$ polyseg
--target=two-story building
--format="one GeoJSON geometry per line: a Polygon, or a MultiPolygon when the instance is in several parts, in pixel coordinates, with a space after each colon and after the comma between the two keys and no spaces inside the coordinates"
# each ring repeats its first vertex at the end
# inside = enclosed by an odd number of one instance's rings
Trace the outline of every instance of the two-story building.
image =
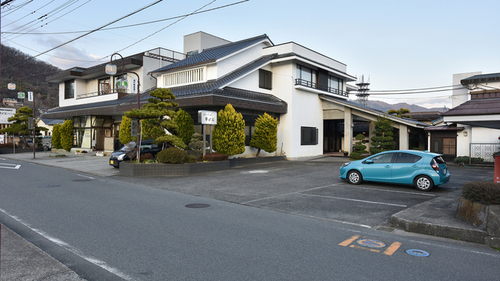
{"type": "MultiPolygon", "coordinates": [[[[266,112],[278,119],[278,150],[274,154],[285,155],[290,159],[322,155],[329,152],[352,151],[353,137],[362,132],[368,141],[373,127],[372,122],[385,113],[348,100],[348,92],[358,88],[347,83],[356,81],[356,77],[348,73],[346,64],[310,49],[294,42],[275,45],[266,34],[234,42],[230,42],[202,31],[184,36],[184,52],[188,56],[184,59],[149,70],[150,75],[143,79],[156,82],[155,87],[170,88],[176,97],[179,106],[191,114],[196,123],[195,129],[198,133],[202,131],[197,119],[199,110],[219,111],[229,103],[244,116],[246,125],[247,145],[253,132],[256,118],[266,112]]],[[[49,111],[47,118],[60,118],[64,115],[73,117],[75,130],[82,130],[78,135],[79,141],[74,145],[89,146],[86,135],[93,132],[89,129],[95,128],[95,134],[99,134],[98,127],[112,122],[117,127],[123,112],[136,107],[136,97],[129,94],[122,97],[117,93],[111,100],[84,104],[76,104],[62,103],[60,108],[49,111]],[[97,119],[74,119],[82,116],[102,116],[97,119]]],[[[388,116],[397,130],[396,138],[399,148],[404,149],[410,148],[410,136],[415,136],[419,139],[413,142],[412,148],[425,148],[425,136],[423,130],[428,124],[413,120],[388,116]]],[[[99,96],[87,97],[91,89],[101,90],[93,79],[106,79],[103,65],[92,68],[100,75],[84,78],[87,88],[75,86],[75,94],[81,92],[86,94],[79,101],[99,96]]],[[[65,98],[67,80],[72,77],[60,74],[60,99],[65,98]]],[[[140,98],[140,103],[145,105],[150,91],[145,86],[140,98]]],[[[255,155],[254,150],[248,146],[244,155],[255,155]]],[[[92,134],[88,140],[99,140],[92,134]]]]}

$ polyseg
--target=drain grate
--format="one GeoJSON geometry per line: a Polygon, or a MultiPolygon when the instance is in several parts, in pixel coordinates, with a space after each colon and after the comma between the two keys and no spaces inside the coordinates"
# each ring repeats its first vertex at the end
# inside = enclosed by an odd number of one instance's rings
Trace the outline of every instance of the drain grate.
{"type": "Polygon", "coordinates": [[[44,185],[39,185],[36,187],[43,188],[49,188],[54,187],[58,187],[61,185],[53,184],[46,184],[44,185]]]}
{"type": "Polygon", "coordinates": [[[189,204],[185,205],[185,207],[190,208],[206,208],[211,206],[212,205],[201,203],[192,203],[194,204],[189,204]]]}
{"type": "Polygon", "coordinates": [[[78,182],[84,182],[91,181],[91,179],[75,179],[71,181],[78,182]]]}

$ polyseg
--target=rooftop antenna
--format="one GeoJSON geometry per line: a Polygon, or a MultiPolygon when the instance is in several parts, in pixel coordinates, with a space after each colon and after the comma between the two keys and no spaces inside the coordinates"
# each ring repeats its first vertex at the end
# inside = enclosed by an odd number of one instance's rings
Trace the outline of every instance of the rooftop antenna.
{"type": "Polygon", "coordinates": [[[359,78],[356,84],[358,87],[357,93],[356,94],[358,101],[361,105],[367,106],[369,93],[368,94],[369,89],[370,81],[369,75],[367,80],[365,83],[364,75],[362,75],[360,81],[359,78]]]}

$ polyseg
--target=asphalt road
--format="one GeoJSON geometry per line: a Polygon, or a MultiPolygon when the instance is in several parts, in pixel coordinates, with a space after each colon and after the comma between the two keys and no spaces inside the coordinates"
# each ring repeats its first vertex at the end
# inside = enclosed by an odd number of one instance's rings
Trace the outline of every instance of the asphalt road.
{"type": "MultiPolygon", "coordinates": [[[[500,254],[485,246],[399,232],[376,231],[374,226],[383,225],[386,214],[392,212],[383,210],[417,203],[429,199],[409,187],[366,184],[356,188],[338,179],[338,169],[331,164],[287,162],[277,165],[262,165],[191,177],[146,179],[91,176],[67,170],[8,160],[8,164],[21,165],[18,169],[0,169],[2,184],[0,188],[0,220],[10,228],[19,231],[88,280],[383,280],[387,279],[438,280],[497,280],[499,272],[500,254]],[[380,213],[379,219],[362,220],[370,213],[380,213]],[[190,204],[208,204],[207,208],[186,208],[190,204]],[[431,255],[424,257],[414,256],[427,252],[431,255]],[[342,218],[342,212],[349,212],[348,216],[342,218]],[[315,208],[313,213],[307,208],[315,208]]],[[[478,171],[460,170],[460,180],[469,173],[476,178],[478,171]]],[[[455,187],[449,183],[434,193],[448,192],[455,187]]]]}

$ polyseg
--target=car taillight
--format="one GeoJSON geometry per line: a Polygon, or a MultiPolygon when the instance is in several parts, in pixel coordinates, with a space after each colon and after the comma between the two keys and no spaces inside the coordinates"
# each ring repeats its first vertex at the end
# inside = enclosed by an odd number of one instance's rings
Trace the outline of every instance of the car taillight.
{"type": "Polygon", "coordinates": [[[432,168],[437,172],[439,173],[439,167],[435,160],[433,158],[433,161],[431,163],[432,168]]]}

